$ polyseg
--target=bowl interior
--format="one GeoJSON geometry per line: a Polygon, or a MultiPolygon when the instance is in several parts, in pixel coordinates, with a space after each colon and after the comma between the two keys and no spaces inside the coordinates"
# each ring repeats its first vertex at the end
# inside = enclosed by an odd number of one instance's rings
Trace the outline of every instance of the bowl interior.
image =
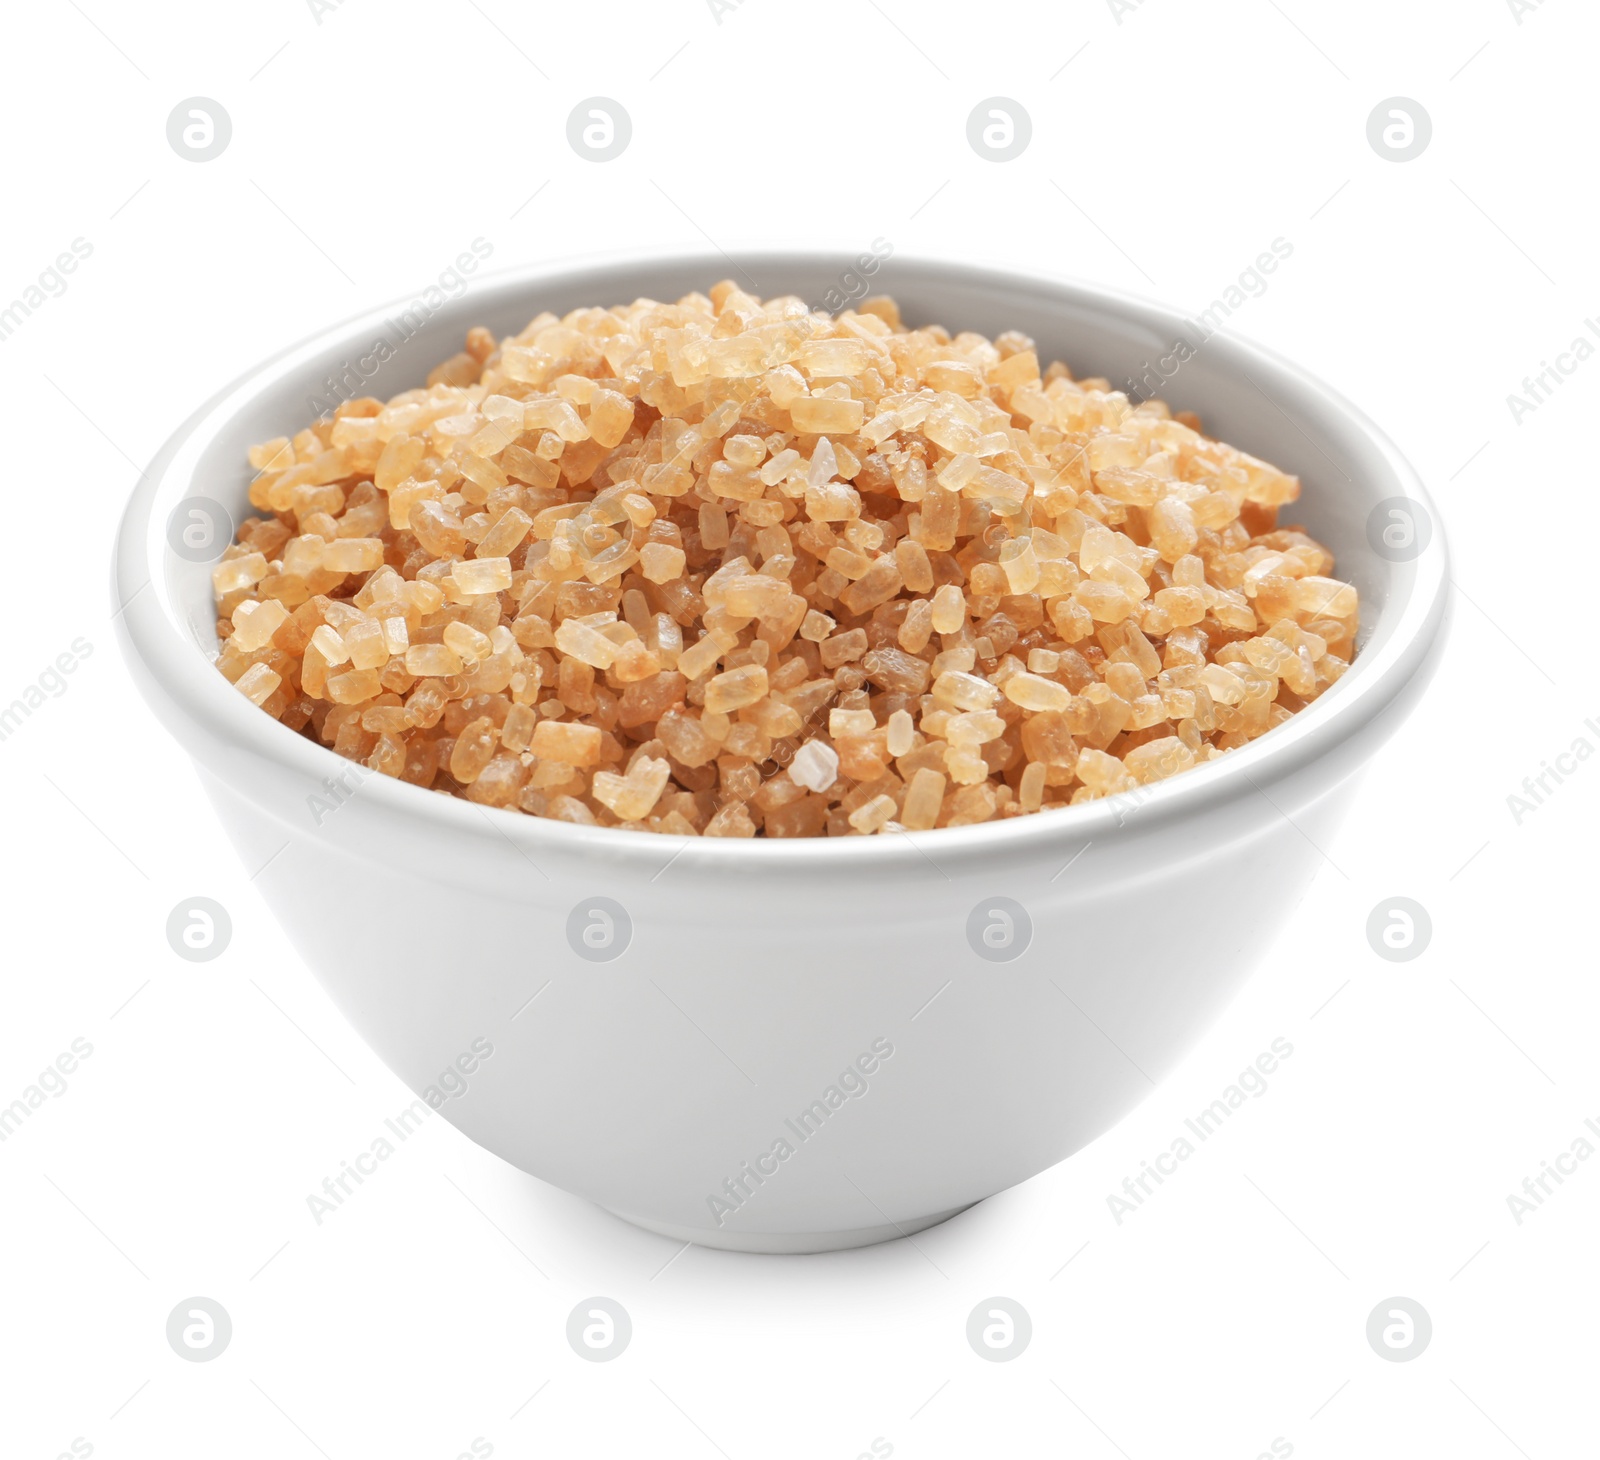
{"type": "MultiPolygon", "coordinates": [[[[520,330],[533,315],[649,297],[671,300],[730,276],[758,296],[793,294],[820,306],[832,291],[893,294],[909,325],[936,323],[991,336],[1017,328],[1035,338],[1042,364],[1060,358],[1077,377],[1103,375],[1115,385],[1146,378],[1173,408],[1197,410],[1208,432],[1302,477],[1302,498],[1282,514],[1284,522],[1302,524],[1337,555],[1336,575],[1356,584],[1363,601],[1359,650],[1353,670],[1313,705],[1257,742],[1155,788],[1156,805],[1218,792],[1260,766],[1317,754],[1348,725],[1374,714],[1413,673],[1438,621],[1447,577],[1438,518],[1417,476],[1379,429],[1333,391],[1285,360],[1238,337],[1214,332],[1168,308],[1093,286],[941,261],[890,256],[865,280],[854,257],[808,252],[702,253],[528,269],[483,277],[455,299],[433,293],[361,315],[281,353],[203,405],[168,443],[132,500],[119,548],[116,594],[119,609],[148,582],[154,604],[130,614],[127,627],[179,699],[201,703],[234,741],[266,750],[255,707],[205,680],[217,649],[209,561],[192,562],[168,548],[169,519],[182,501],[200,496],[221,504],[236,522],[249,514],[247,447],[279,435],[291,435],[346,395],[388,396],[422,383],[431,367],[459,349],[467,328],[481,323],[500,336],[520,330]],[[1398,496],[1416,501],[1433,522],[1434,549],[1410,561],[1392,561],[1369,543],[1368,518],[1382,501],[1398,496]],[[1188,357],[1171,369],[1180,342],[1188,357]]],[[[301,737],[283,734],[273,758],[299,757],[301,737]]],[[[1000,834],[988,826],[939,833],[948,839],[1000,834]]]]}

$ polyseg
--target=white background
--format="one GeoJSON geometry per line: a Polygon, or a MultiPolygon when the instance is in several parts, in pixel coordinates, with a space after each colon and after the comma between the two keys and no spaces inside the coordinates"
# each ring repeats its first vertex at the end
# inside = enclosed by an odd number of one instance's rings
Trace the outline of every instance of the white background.
{"type": "Polygon", "coordinates": [[[716,21],[704,0],[566,6],[351,0],[319,21],[301,0],[143,5],[55,0],[10,15],[0,110],[8,152],[0,305],[81,237],[93,255],[0,346],[5,448],[0,699],[10,701],[80,635],[94,652],[0,750],[8,814],[0,1105],[80,1037],[94,1054],[0,1149],[0,1453],[49,1460],[80,1440],[101,1457],[457,1457],[478,1438],[498,1455],[826,1457],[1032,1454],[1252,1460],[1279,1441],[1304,1458],[1593,1454],[1600,1160],[1589,1160],[1518,1226],[1505,1199],[1598,1120],[1590,829],[1600,788],[1593,760],[1517,826],[1506,798],[1600,716],[1594,666],[1594,361],[1518,425],[1505,399],[1596,316],[1593,73],[1600,18],[1576,0],[1515,8],[1502,0],[1147,0],[1117,20],[1106,0],[937,7],[900,0],[751,0],[716,21]],[[113,526],[139,467],[198,402],[272,350],[359,309],[420,288],[480,235],[498,266],[645,245],[825,243],[845,258],[871,243],[1089,277],[1199,311],[1278,236],[1294,254],[1232,323],[1318,373],[1381,421],[1438,494],[1459,586],[1448,659],[1423,706],[1383,753],[1308,899],[1243,997],[1133,1117],[1065,1164],[913,1240],[822,1258],[759,1258],[677,1248],[516,1171],[434,1120],[320,1227],[305,1200],[412,1098],[357,1040],[292,953],[223,841],[184,758],[139,703],[117,654],[105,585],[113,526]],[[1106,1200],[1278,1036],[1294,1046],[1268,1087],[1120,1226],[1106,1200]],[[234,941],[215,963],[181,962],[163,936],[169,909],[199,893],[230,909],[234,941]],[[593,1293],[626,1305],[635,1336],[616,1363],[583,1363],[564,1340],[566,1314],[593,1293]],[[964,1339],[968,1311],[993,1294],[1026,1306],[1034,1338],[1013,1363],[983,1363],[964,1339]],[[600,166],[568,148],[566,115],[595,93],[621,100],[634,122],[628,151],[600,166]],[[183,1363],[163,1336],[168,1312],[194,1294],[229,1310],[233,1341],[215,1363],[183,1363]],[[1429,909],[1433,942],[1415,962],[1383,962],[1365,941],[1368,912],[1398,894],[1429,909]],[[1027,108],[1034,140],[1015,162],[985,162],[966,143],[967,113],[994,94],[1027,108]],[[1435,1333],[1415,1362],[1386,1363],[1365,1340],[1368,1312],[1394,1294],[1424,1305],[1435,1333]],[[195,94],[221,101],[235,131],[216,161],[181,160],[164,135],[168,112],[195,94]],[[1367,115],[1396,94],[1421,101],[1435,126],[1427,152],[1397,165],[1368,146],[1367,115]]]}

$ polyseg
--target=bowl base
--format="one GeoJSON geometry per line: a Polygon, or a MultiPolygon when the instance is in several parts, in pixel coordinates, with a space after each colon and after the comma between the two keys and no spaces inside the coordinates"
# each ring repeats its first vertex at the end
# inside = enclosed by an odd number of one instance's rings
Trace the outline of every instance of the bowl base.
{"type": "Polygon", "coordinates": [[[712,1249],[756,1254],[799,1255],[837,1251],[869,1246],[914,1235],[950,1219],[977,1203],[967,1204],[904,1222],[821,1232],[765,1233],[683,1227],[642,1218],[607,1207],[610,1213],[631,1224],[658,1235],[712,1249]]]}

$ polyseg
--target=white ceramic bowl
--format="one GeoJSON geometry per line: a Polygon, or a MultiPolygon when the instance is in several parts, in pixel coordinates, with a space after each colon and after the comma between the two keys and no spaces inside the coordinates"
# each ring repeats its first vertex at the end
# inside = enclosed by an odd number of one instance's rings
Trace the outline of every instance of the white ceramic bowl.
{"type": "Polygon", "coordinates": [[[417,384],[475,322],[509,334],[540,310],[679,296],[742,269],[753,292],[823,300],[852,262],[829,254],[681,255],[499,274],[439,308],[402,344],[396,306],[347,322],[285,352],[218,393],[165,444],[129,502],[116,550],[114,585],[124,646],[142,692],[192,757],[228,835],[294,944],[356,1029],[396,1073],[471,1138],[524,1169],[658,1233],[737,1251],[800,1252],[856,1246],[918,1231],[1061,1160],[1115,1124],[1179,1060],[1230,999],[1315,874],[1360,769],[1420,694],[1441,645],[1448,575],[1442,533],[1408,562],[1369,535],[1397,497],[1430,514],[1426,491],[1392,444],[1349,403],[1277,356],[1233,338],[1204,340],[1175,312],[1099,288],[944,262],[890,258],[871,283],[897,296],[908,323],[1033,334],[1041,356],[1119,381],[1185,342],[1199,347],[1161,394],[1202,414],[1208,430],[1303,477],[1306,492],[1289,517],[1306,522],[1362,593],[1364,627],[1354,668],[1322,699],[1259,741],[1139,794],[988,826],[841,840],[685,840],[584,828],[488,809],[361,771],[259,712],[216,673],[209,561],[191,562],[168,546],[169,520],[182,500],[203,496],[245,513],[248,444],[299,428],[330,373],[383,396],[417,384]]]}

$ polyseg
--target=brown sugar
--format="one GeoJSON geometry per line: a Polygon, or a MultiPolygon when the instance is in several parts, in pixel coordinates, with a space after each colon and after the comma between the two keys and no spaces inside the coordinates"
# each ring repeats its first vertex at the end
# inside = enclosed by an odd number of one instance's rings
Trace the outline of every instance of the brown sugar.
{"type": "Polygon", "coordinates": [[[709,836],[867,835],[987,822],[1113,795],[1187,770],[1270,731],[1336,682],[1353,657],[1360,604],[1324,547],[1276,517],[1300,492],[1297,478],[1203,433],[1198,420],[1039,361],[1029,338],[906,328],[888,298],[830,318],[791,296],[760,301],[725,280],[703,295],[541,316],[498,345],[481,329],[418,390],[347,401],[330,417],[252,449],[251,516],[214,572],[222,673],[267,714],[380,773],[480,803],[586,825],[709,836]]]}

